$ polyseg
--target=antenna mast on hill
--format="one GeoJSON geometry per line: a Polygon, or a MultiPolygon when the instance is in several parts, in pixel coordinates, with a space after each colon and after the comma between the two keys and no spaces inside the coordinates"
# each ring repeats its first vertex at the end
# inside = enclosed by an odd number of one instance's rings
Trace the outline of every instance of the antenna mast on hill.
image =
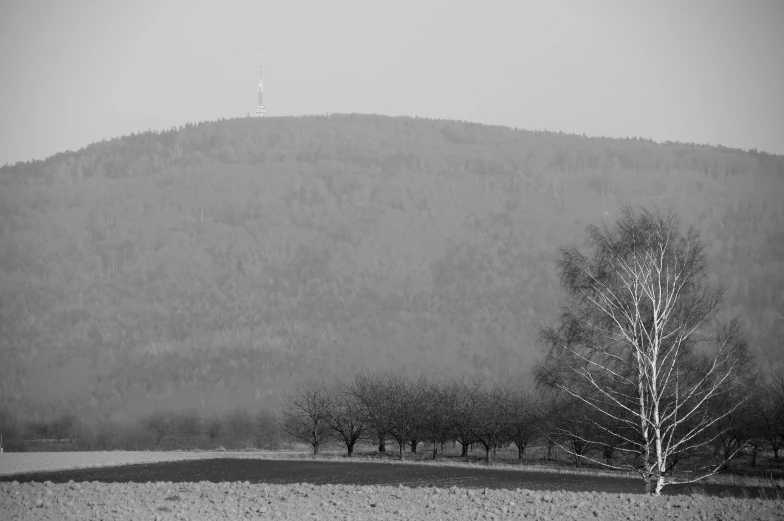
{"type": "Polygon", "coordinates": [[[264,117],[266,112],[263,101],[263,92],[262,69],[262,54],[260,54],[260,62],[258,90],[258,102],[256,112],[256,117],[264,117]]]}

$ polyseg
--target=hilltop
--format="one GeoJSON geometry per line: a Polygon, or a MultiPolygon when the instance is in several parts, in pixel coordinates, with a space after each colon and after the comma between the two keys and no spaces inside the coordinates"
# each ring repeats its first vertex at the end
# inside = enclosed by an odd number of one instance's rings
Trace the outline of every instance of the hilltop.
{"type": "Polygon", "coordinates": [[[611,219],[620,202],[677,210],[685,224],[696,224],[707,243],[712,282],[727,285],[726,313],[745,318],[753,350],[764,370],[782,370],[784,361],[784,156],[683,143],[656,144],[649,140],[596,138],[438,120],[359,115],[321,117],[220,120],[112,139],[49,158],[0,168],[0,399],[4,407],[26,416],[52,417],[66,408],[80,415],[134,415],[157,407],[193,406],[207,411],[229,405],[253,408],[274,401],[277,392],[304,378],[339,376],[358,365],[452,374],[480,372],[492,378],[526,370],[537,358],[536,336],[539,325],[554,321],[562,294],[552,267],[559,246],[582,239],[585,225],[611,219]]]}

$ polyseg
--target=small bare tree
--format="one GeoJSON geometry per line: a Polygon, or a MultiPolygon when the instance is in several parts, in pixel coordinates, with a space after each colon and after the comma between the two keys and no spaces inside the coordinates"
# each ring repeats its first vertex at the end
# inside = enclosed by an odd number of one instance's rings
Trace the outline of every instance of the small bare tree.
{"type": "Polygon", "coordinates": [[[508,428],[508,398],[504,388],[498,385],[487,386],[478,381],[472,381],[466,395],[468,399],[468,425],[473,438],[482,445],[485,450],[485,462],[491,464],[494,451],[503,440],[508,428]]]}
{"type": "Polygon", "coordinates": [[[462,378],[451,381],[452,392],[455,396],[453,404],[453,415],[452,438],[461,445],[461,457],[468,458],[468,451],[472,444],[478,441],[471,432],[471,410],[474,402],[473,397],[473,393],[478,391],[478,382],[465,382],[462,378]]]}
{"type": "Polygon", "coordinates": [[[689,475],[676,475],[671,464],[683,454],[703,448],[713,441],[717,422],[734,412],[741,402],[734,400],[720,400],[750,364],[739,322],[721,323],[716,319],[723,292],[707,287],[705,249],[694,227],[681,234],[679,220],[672,214],[643,211],[636,213],[626,205],[613,228],[588,226],[588,241],[592,254],[586,255],[571,246],[561,249],[557,269],[569,301],[560,314],[559,327],[542,329],[541,336],[547,353],[536,377],[549,382],[600,413],[604,420],[594,422],[604,435],[617,438],[617,449],[636,456],[636,463],[627,460],[621,466],[634,469],[643,477],[647,493],[659,495],[666,484],[694,482],[718,471],[722,464],[710,464],[689,475]]]}
{"type": "MultiPolygon", "coordinates": [[[[753,452],[752,442],[759,438],[761,427],[759,413],[761,390],[755,380],[750,380],[739,385],[730,392],[724,394],[721,399],[714,401],[714,405],[721,411],[726,410],[729,404],[744,401],[743,405],[735,409],[732,413],[725,416],[714,425],[715,434],[713,442],[714,451],[722,456],[724,465],[722,470],[729,471],[731,460],[743,450],[750,447],[753,452]]],[[[756,465],[756,451],[753,455],[752,467],[756,465]]],[[[759,442],[753,445],[759,446],[759,442]]]]}
{"type": "Polygon", "coordinates": [[[190,409],[173,416],[172,420],[174,432],[179,436],[185,438],[195,438],[199,437],[202,431],[202,420],[198,412],[194,409],[190,409]]]}
{"type": "Polygon", "coordinates": [[[784,447],[784,375],[777,375],[772,381],[765,384],[762,391],[761,396],[760,410],[762,426],[761,436],[774,454],[774,461],[779,461],[779,453],[784,447]]]}
{"type": "Polygon", "coordinates": [[[347,449],[347,456],[351,457],[353,453],[355,444],[364,436],[367,423],[367,419],[362,402],[357,397],[357,390],[350,384],[338,383],[331,389],[332,403],[331,414],[329,418],[329,424],[336,437],[343,441],[347,449]]]}
{"type": "Polygon", "coordinates": [[[356,400],[361,404],[364,419],[366,423],[366,432],[369,438],[373,435],[378,443],[378,448],[380,453],[386,452],[385,442],[388,430],[387,424],[389,419],[385,409],[383,392],[384,388],[382,374],[358,369],[354,374],[350,388],[356,400]]]}
{"type": "Polygon", "coordinates": [[[221,431],[225,430],[223,425],[223,421],[221,417],[214,413],[211,417],[204,422],[204,431],[208,438],[211,442],[217,441],[218,436],[220,435],[221,431]]]}
{"type": "Polygon", "coordinates": [[[585,406],[584,402],[568,393],[556,388],[547,393],[543,392],[543,406],[544,412],[542,421],[539,426],[540,432],[548,440],[548,462],[554,458],[553,449],[558,447],[573,457],[576,466],[581,467],[584,461],[593,459],[589,456],[596,451],[604,440],[603,432],[596,428],[597,415],[596,410],[585,406]]]}
{"type": "Polygon", "coordinates": [[[70,438],[76,424],[77,420],[75,416],[69,413],[67,413],[62,415],[52,422],[51,427],[51,433],[54,439],[60,440],[70,438]]]}
{"type": "Polygon", "coordinates": [[[256,447],[277,450],[280,445],[280,431],[278,423],[274,415],[265,408],[260,408],[256,414],[254,420],[254,434],[256,447]]]}
{"type": "Polygon", "coordinates": [[[418,382],[414,382],[399,372],[387,372],[381,374],[381,402],[383,407],[385,429],[398,445],[399,451],[399,456],[401,460],[405,458],[405,444],[412,442],[414,451],[416,442],[421,438],[421,406],[423,398],[423,386],[418,382]]]}
{"type": "Polygon", "coordinates": [[[287,397],[280,419],[282,430],[292,438],[310,444],[313,448],[313,454],[318,455],[321,444],[330,439],[333,432],[329,422],[332,416],[333,403],[328,388],[320,383],[306,383],[287,397]]]}
{"type": "Polygon", "coordinates": [[[227,432],[230,436],[231,444],[239,448],[244,448],[253,437],[254,425],[253,417],[246,409],[238,407],[226,413],[224,417],[224,423],[227,432]]]}
{"type": "Polygon", "coordinates": [[[505,385],[505,393],[508,398],[507,422],[508,426],[507,436],[516,446],[518,450],[518,461],[522,463],[525,450],[529,445],[539,434],[539,426],[540,418],[538,412],[538,398],[534,390],[530,389],[520,378],[514,380],[510,379],[505,385]]]}
{"type": "Polygon", "coordinates": [[[179,413],[172,414],[171,421],[171,430],[179,447],[192,447],[199,442],[203,428],[201,418],[198,412],[194,409],[190,409],[179,413]]]}
{"type": "Polygon", "coordinates": [[[427,404],[428,397],[431,387],[428,383],[426,378],[421,377],[416,380],[409,380],[409,388],[406,396],[408,405],[408,411],[410,426],[408,443],[411,448],[412,455],[417,453],[417,448],[419,443],[426,440],[428,432],[427,422],[430,409],[427,404]]]}
{"type": "Polygon", "coordinates": [[[144,422],[146,429],[152,436],[156,446],[160,445],[166,436],[170,432],[171,424],[171,416],[162,411],[156,411],[147,416],[144,422]]]}
{"type": "Polygon", "coordinates": [[[458,395],[456,386],[451,382],[433,381],[426,384],[427,388],[422,409],[424,413],[423,424],[424,440],[432,443],[432,458],[435,459],[438,453],[438,446],[440,445],[443,453],[444,444],[452,438],[455,422],[456,400],[458,395]]]}

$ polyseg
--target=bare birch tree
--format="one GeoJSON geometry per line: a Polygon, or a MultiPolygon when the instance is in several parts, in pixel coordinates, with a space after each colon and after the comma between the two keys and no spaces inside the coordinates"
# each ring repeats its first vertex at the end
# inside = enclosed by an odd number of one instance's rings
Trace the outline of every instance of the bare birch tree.
{"type": "Polygon", "coordinates": [[[558,327],[542,329],[540,337],[547,353],[537,372],[537,381],[557,387],[600,414],[593,423],[602,435],[599,444],[608,445],[605,437],[614,438],[613,447],[628,456],[616,464],[594,460],[598,464],[636,470],[644,479],[646,492],[659,496],[664,485],[697,481],[720,470],[722,463],[706,465],[690,473],[675,473],[674,464],[684,455],[704,450],[718,434],[714,426],[738,407],[741,401],[724,398],[750,364],[739,321],[720,323],[717,317],[723,293],[706,285],[707,268],[704,245],[693,227],[682,233],[676,215],[644,211],[636,212],[626,205],[612,229],[606,225],[587,227],[589,255],[570,247],[561,248],[557,271],[568,298],[561,312],[558,327]]]}

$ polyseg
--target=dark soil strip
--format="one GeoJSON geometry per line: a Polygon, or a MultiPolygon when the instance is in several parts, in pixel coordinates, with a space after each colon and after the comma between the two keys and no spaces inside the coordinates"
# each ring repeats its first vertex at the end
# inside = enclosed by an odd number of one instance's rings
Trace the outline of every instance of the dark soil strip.
{"type": "MultiPolygon", "coordinates": [[[[244,459],[226,458],[128,465],[113,467],[69,470],[8,476],[0,476],[0,481],[38,482],[49,481],[56,483],[97,481],[106,483],[185,482],[225,482],[248,481],[252,483],[286,484],[307,483],[319,485],[332,484],[361,485],[403,485],[409,487],[423,487],[434,486],[444,488],[455,486],[463,488],[520,489],[547,491],[564,490],[568,491],[616,493],[643,493],[642,480],[607,476],[587,476],[528,471],[398,464],[244,459]]],[[[695,491],[711,496],[748,497],[752,498],[778,496],[775,490],[714,484],[666,486],[665,494],[690,494],[695,491]]]]}

